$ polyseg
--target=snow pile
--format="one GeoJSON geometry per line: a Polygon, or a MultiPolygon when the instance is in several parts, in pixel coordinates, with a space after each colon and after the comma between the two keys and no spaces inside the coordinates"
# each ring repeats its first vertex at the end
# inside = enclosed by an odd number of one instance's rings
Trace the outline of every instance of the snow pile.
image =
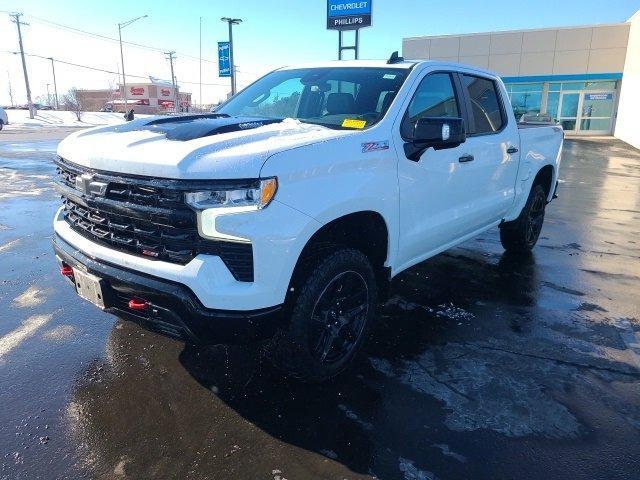
{"type": "MultiPolygon", "coordinates": [[[[80,121],[78,121],[75,113],[70,111],[38,110],[34,119],[29,119],[29,110],[6,110],[9,120],[9,124],[4,127],[8,130],[21,130],[26,128],[57,127],[88,127],[104,125],[110,125],[124,123],[124,119],[123,114],[119,113],[105,112],[82,112],[80,121]]],[[[137,118],[147,117],[150,115],[136,115],[137,118]]]]}

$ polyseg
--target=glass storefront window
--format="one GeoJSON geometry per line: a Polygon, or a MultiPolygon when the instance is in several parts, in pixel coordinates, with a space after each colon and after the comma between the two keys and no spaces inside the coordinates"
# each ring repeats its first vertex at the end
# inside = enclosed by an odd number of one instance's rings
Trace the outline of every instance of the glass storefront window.
{"type": "Polygon", "coordinates": [[[577,117],[578,108],[579,100],[579,93],[564,93],[562,99],[562,103],[560,115],[561,118],[572,117],[577,117]]]}
{"type": "Polygon", "coordinates": [[[580,130],[591,131],[606,131],[610,129],[611,118],[601,119],[582,118],[580,126],[580,130]]]}
{"type": "Polygon", "coordinates": [[[557,118],[560,94],[559,92],[555,92],[549,91],[547,99],[547,108],[546,112],[553,118],[557,118]]]}
{"type": "Polygon", "coordinates": [[[593,82],[585,82],[585,90],[615,90],[616,86],[616,81],[595,81],[593,82]]]}
{"type": "Polygon", "coordinates": [[[524,83],[511,83],[505,85],[517,120],[526,114],[546,114],[563,125],[565,131],[582,132],[610,132],[615,103],[615,94],[618,81],[614,80],[602,80],[586,81],[567,81],[524,83]],[[545,111],[541,110],[545,103],[545,111]]]}
{"type": "Polygon", "coordinates": [[[585,82],[562,82],[561,87],[562,90],[583,90],[585,87],[585,82]]]}
{"type": "Polygon", "coordinates": [[[540,113],[542,97],[542,92],[527,92],[517,93],[515,92],[511,94],[511,101],[513,110],[517,119],[524,114],[533,112],[540,113]]]}
{"type": "Polygon", "coordinates": [[[609,117],[612,115],[613,107],[613,93],[585,93],[583,101],[582,112],[582,117],[609,117]]]}
{"type": "Polygon", "coordinates": [[[510,84],[511,92],[542,92],[544,84],[542,83],[520,83],[516,84],[510,84]]]}

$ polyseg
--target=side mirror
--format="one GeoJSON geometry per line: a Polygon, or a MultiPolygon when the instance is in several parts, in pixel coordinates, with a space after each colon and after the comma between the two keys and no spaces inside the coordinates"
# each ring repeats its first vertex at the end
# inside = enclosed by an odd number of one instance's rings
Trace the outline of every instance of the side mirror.
{"type": "Polygon", "coordinates": [[[412,137],[408,142],[404,144],[405,152],[408,158],[415,161],[419,160],[420,155],[429,147],[436,149],[453,148],[465,142],[466,136],[463,119],[450,117],[422,117],[415,124],[412,137]]]}

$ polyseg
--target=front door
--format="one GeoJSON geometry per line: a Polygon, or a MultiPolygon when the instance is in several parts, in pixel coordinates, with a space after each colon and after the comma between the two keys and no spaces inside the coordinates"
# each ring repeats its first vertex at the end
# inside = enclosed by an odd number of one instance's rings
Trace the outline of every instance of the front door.
{"type": "Polygon", "coordinates": [[[578,122],[580,102],[580,92],[562,92],[559,103],[558,114],[558,120],[566,133],[575,133],[577,130],[579,122],[578,122]]]}
{"type": "Polygon", "coordinates": [[[580,134],[603,135],[607,135],[611,133],[611,127],[614,105],[614,92],[610,91],[589,91],[581,93],[580,116],[578,126],[578,130],[580,134]]]}
{"type": "Polygon", "coordinates": [[[465,205],[468,199],[461,177],[468,177],[468,169],[458,160],[466,153],[466,145],[436,150],[428,148],[417,161],[408,159],[403,148],[406,139],[412,136],[414,126],[421,117],[447,117],[462,118],[461,98],[455,90],[453,74],[445,72],[433,72],[422,78],[409,103],[404,105],[405,113],[396,122],[393,128],[394,144],[398,157],[399,223],[400,232],[396,268],[400,270],[412,265],[427,257],[429,253],[450,242],[460,235],[460,230],[464,223],[465,205]]]}
{"type": "Polygon", "coordinates": [[[570,134],[595,135],[607,135],[611,133],[611,129],[614,105],[614,91],[572,91],[570,92],[562,92],[558,110],[558,120],[561,124],[566,132],[570,134]]]}

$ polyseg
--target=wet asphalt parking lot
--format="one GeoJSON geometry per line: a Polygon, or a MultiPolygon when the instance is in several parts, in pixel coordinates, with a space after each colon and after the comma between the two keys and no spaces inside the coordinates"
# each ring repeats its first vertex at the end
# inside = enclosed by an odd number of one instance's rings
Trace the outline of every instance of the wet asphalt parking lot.
{"type": "Polygon", "coordinates": [[[59,273],[50,245],[52,217],[59,203],[51,187],[55,148],[64,131],[45,134],[1,132],[0,139],[0,479],[152,478],[173,479],[436,479],[640,479],[640,152],[614,140],[566,141],[558,197],[549,207],[540,242],[530,257],[505,256],[495,230],[408,270],[394,280],[391,297],[355,367],[332,383],[311,386],[284,379],[259,357],[256,346],[198,348],[160,336],[106,314],[79,299],[59,273]]]}

